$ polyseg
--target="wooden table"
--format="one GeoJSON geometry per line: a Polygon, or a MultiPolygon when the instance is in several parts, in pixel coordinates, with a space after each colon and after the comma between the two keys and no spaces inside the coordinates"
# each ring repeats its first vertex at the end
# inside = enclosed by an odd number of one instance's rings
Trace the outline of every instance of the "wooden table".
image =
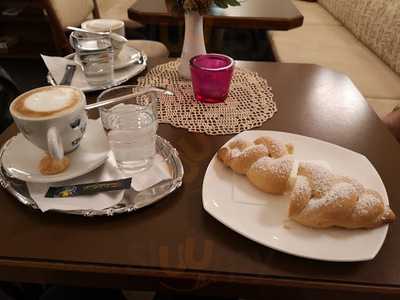
{"type": "MultiPolygon", "coordinates": [[[[218,27],[233,28],[250,28],[268,30],[289,30],[301,26],[303,22],[303,17],[290,0],[248,0],[242,2],[241,6],[235,7],[230,7],[226,9],[212,8],[208,14],[204,16],[205,24],[210,23],[214,26],[218,27]]],[[[175,25],[183,20],[183,16],[178,17],[174,15],[167,9],[167,5],[165,0],[137,0],[128,10],[128,17],[143,24],[169,24],[175,25]]]]}
{"type": "MultiPolygon", "coordinates": [[[[232,136],[207,136],[203,134],[195,134],[166,125],[160,125],[159,134],[169,140],[178,149],[185,168],[184,184],[181,188],[155,205],[134,213],[111,217],[89,218],[51,213],[42,214],[21,205],[4,190],[0,189],[0,280],[105,287],[152,289],[190,290],[200,293],[219,294],[240,296],[267,295],[271,286],[284,287],[298,287],[306,289],[326,289],[400,294],[400,261],[398,257],[400,245],[400,226],[399,221],[390,226],[387,238],[380,252],[373,261],[354,263],[330,263],[299,258],[281,253],[255,243],[232,231],[208,215],[202,208],[202,179],[210,160],[220,146],[232,136]]],[[[343,146],[366,155],[375,166],[384,181],[394,212],[400,213],[400,187],[397,180],[400,169],[400,147],[348,78],[343,75],[313,65],[243,62],[238,62],[239,67],[245,67],[266,77],[272,87],[279,110],[273,118],[260,128],[285,131],[310,136],[343,146]]],[[[17,132],[13,125],[0,136],[1,144],[17,132]]]]}
{"type": "MultiPolygon", "coordinates": [[[[224,53],[230,55],[236,59],[251,60],[273,60],[269,43],[266,36],[266,30],[288,30],[299,27],[303,24],[303,17],[290,0],[248,0],[242,2],[241,6],[237,7],[230,7],[226,9],[214,8],[210,10],[208,14],[204,16],[205,40],[208,52],[224,53]],[[240,30],[240,38],[235,38],[233,42],[226,42],[224,37],[228,37],[228,41],[234,36],[238,34],[240,30]]],[[[183,16],[178,16],[169,11],[165,0],[137,0],[128,10],[128,17],[145,25],[146,25],[148,38],[155,40],[159,40],[167,45],[172,55],[176,56],[180,56],[181,47],[183,42],[183,26],[184,21],[183,16]],[[170,29],[175,25],[181,25],[176,29],[170,29]]]]}

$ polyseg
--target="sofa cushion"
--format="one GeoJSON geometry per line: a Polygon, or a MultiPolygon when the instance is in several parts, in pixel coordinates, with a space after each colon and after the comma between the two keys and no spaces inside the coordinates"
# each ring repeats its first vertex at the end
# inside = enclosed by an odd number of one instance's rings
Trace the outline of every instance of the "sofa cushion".
{"type": "Polygon", "coordinates": [[[350,0],[357,2],[357,6],[352,17],[344,22],[346,26],[351,30],[353,34],[372,50],[396,72],[400,74],[400,0],[350,0]]]}
{"type": "Polygon", "coordinates": [[[385,99],[371,98],[367,98],[367,100],[370,105],[374,110],[380,118],[382,118],[389,113],[398,105],[400,105],[400,99],[395,100],[391,99],[385,99]]]}
{"type": "Polygon", "coordinates": [[[400,0],[317,0],[321,5],[337,18],[359,39],[373,51],[396,72],[400,74],[400,0]]]}
{"type": "Polygon", "coordinates": [[[318,0],[319,5],[320,4],[336,18],[341,22],[344,23],[348,20],[351,20],[353,14],[356,7],[357,3],[360,0],[318,0]]]}
{"type": "Polygon", "coordinates": [[[335,18],[326,10],[319,5],[318,3],[314,2],[310,2],[298,0],[293,0],[293,3],[301,13],[304,17],[304,23],[309,25],[313,24],[326,25],[341,25],[341,23],[335,18]]]}
{"type": "Polygon", "coordinates": [[[147,40],[129,40],[127,44],[127,45],[135,48],[145,53],[149,59],[153,59],[166,58],[169,56],[169,52],[166,46],[160,42],[147,40]]]}
{"type": "Polygon", "coordinates": [[[400,77],[395,73],[372,52],[360,42],[347,30],[341,26],[313,25],[304,25],[303,27],[286,32],[281,32],[273,31],[269,33],[275,56],[279,61],[284,62],[312,63],[324,66],[347,74],[353,81],[360,90],[364,96],[373,98],[390,99],[400,99],[400,77]]]}

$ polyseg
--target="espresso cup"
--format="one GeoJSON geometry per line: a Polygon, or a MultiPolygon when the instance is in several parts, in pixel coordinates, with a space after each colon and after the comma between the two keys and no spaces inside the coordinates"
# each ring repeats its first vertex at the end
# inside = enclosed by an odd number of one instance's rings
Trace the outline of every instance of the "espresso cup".
{"type": "Polygon", "coordinates": [[[92,20],[87,20],[81,24],[81,28],[94,32],[110,32],[115,33],[121,36],[123,36],[119,38],[116,34],[111,40],[113,46],[114,52],[114,57],[118,57],[118,56],[124,47],[126,43],[126,39],[121,38],[125,37],[125,24],[123,21],[114,19],[94,19],[92,20]]]}
{"type": "Polygon", "coordinates": [[[68,86],[47,86],[28,91],[14,99],[10,106],[10,112],[18,128],[25,138],[38,147],[49,153],[54,158],[60,160],[64,158],[64,153],[68,153],[74,150],[78,147],[86,129],[87,119],[87,115],[85,110],[86,100],[85,95],[78,89],[68,86]]]}
{"type": "Polygon", "coordinates": [[[91,31],[96,32],[108,32],[110,31],[116,33],[125,37],[125,25],[123,21],[114,19],[95,19],[91,20],[87,20],[81,24],[81,28],[91,31]]]}

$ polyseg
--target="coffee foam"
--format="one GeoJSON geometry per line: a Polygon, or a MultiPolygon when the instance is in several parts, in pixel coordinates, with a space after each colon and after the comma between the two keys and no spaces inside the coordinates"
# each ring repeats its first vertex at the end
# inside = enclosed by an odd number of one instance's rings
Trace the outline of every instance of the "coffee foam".
{"type": "Polygon", "coordinates": [[[16,99],[13,103],[11,108],[14,113],[21,117],[37,118],[54,117],[73,110],[75,107],[81,103],[81,96],[80,92],[72,88],[64,87],[45,87],[39,89],[33,90],[24,94],[16,99]]]}

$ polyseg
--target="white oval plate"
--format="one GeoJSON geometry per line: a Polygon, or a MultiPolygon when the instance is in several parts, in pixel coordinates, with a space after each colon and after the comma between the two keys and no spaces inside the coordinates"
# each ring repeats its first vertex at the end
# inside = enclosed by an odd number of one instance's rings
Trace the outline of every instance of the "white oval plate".
{"type": "Polygon", "coordinates": [[[89,119],[84,137],[83,137],[79,147],[74,151],[67,155],[70,160],[70,166],[62,173],[54,175],[44,175],[40,173],[38,166],[39,162],[45,154],[43,150],[30,143],[20,132],[11,143],[4,153],[2,162],[3,166],[9,174],[16,178],[27,182],[46,183],[58,182],[74,178],[85,174],[102,165],[108,156],[109,150],[109,146],[107,138],[100,120],[91,120],[89,119]]]}
{"type": "MultiPolygon", "coordinates": [[[[287,214],[289,201],[287,196],[276,196],[259,191],[249,183],[245,176],[236,174],[226,167],[214,156],[207,169],[203,183],[203,206],[206,211],[226,226],[249,239],[276,250],[302,257],[327,261],[343,262],[371,260],[375,257],[382,246],[388,230],[388,225],[369,230],[349,230],[337,228],[325,229],[314,229],[306,227],[289,220],[287,214]]],[[[342,147],[312,138],[283,132],[269,131],[248,131],[235,136],[251,140],[263,135],[269,135],[294,145],[294,157],[299,160],[312,160],[325,161],[330,165],[333,172],[350,176],[356,179],[367,187],[378,191],[383,197],[385,203],[389,203],[385,187],[379,175],[371,163],[365,156],[342,147]]]]}

